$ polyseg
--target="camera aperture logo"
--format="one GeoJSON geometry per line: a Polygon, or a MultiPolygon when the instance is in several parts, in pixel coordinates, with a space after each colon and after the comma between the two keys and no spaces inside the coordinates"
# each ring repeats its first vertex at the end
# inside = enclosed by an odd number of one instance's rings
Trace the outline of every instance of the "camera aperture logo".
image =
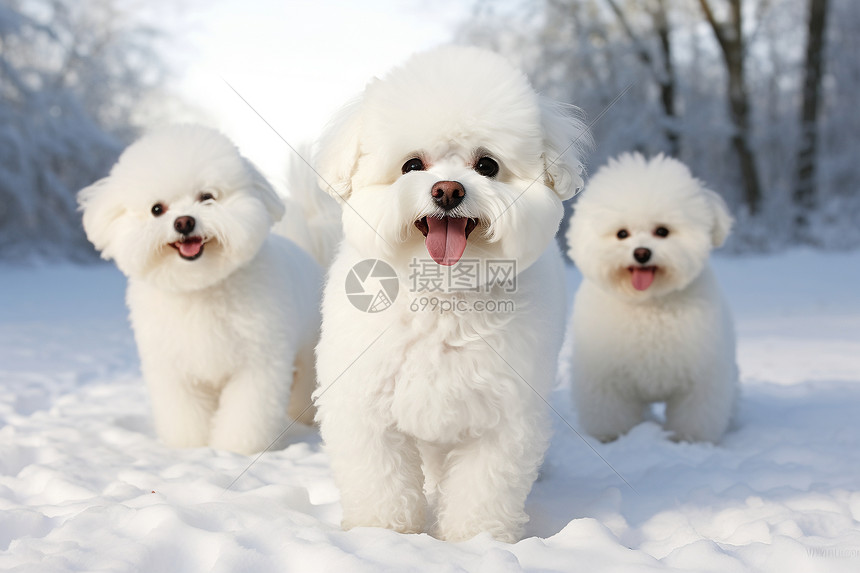
{"type": "Polygon", "coordinates": [[[399,280],[393,268],[384,261],[377,259],[366,259],[354,265],[346,276],[345,289],[347,297],[353,306],[362,312],[373,313],[381,312],[389,308],[396,299],[399,289],[399,280]]]}
{"type": "MultiPolygon", "coordinates": [[[[500,299],[498,295],[513,293],[517,290],[516,260],[473,260],[461,259],[456,266],[448,267],[441,266],[433,260],[414,259],[409,265],[409,281],[408,292],[412,293],[409,309],[414,312],[427,311],[444,313],[454,312],[461,314],[472,312],[510,313],[515,311],[514,301],[500,299]],[[486,300],[479,297],[482,292],[491,295],[486,300]],[[421,296],[427,292],[430,296],[421,296]],[[440,293],[436,297],[431,293],[440,293]]],[[[348,273],[345,282],[345,292],[352,305],[364,313],[379,313],[391,307],[399,293],[400,281],[396,271],[385,261],[378,259],[365,259],[354,265],[348,273]]]]}

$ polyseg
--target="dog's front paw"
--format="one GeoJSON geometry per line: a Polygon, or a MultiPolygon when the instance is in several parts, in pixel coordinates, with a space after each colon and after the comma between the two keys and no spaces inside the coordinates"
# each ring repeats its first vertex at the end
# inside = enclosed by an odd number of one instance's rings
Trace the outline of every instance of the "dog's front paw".
{"type": "Polygon", "coordinates": [[[277,446],[278,433],[275,429],[262,427],[261,425],[245,424],[233,426],[232,424],[224,423],[222,419],[222,423],[214,425],[209,442],[209,446],[216,449],[247,455],[255,454],[277,446]]]}
{"type": "Polygon", "coordinates": [[[190,409],[185,417],[172,413],[172,415],[157,415],[161,412],[156,411],[156,430],[160,441],[168,447],[181,449],[207,447],[209,439],[209,426],[205,413],[190,409]]]}
{"type": "MultiPolygon", "coordinates": [[[[514,543],[518,541],[520,536],[520,527],[516,525],[509,525],[497,520],[491,520],[484,522],[477,521],[456,523],[446,522],[440,523],[434,535],[439,539],[452,542],[466,541],[482,533],[489,533],[492,538],[498,541],[506,543],[514,543]]],[[[527,517],[523,515],[518,521],[527,521],[527,517]]]]}
{"type": "Polygon", "coordinates": [[[341,523],[343,529],[348,530],[358,527],[378,527],[392,530],[403,534],[420,533],[423,531],[424,518],[424,512],[417,509],[398,514],[384,515],[355,515],[345,516],[341,523]]]}

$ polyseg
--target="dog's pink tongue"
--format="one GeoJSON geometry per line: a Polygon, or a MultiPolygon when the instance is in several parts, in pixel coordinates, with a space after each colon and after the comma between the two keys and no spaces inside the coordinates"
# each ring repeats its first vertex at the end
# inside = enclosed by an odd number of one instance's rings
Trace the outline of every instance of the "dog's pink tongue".
{"type": "Polygon", "coordinates": [[[178,243],[178,248],[182,256],[187,257],[193,257],[199,254],[199,253],[202,248],[202,241],[199,239],[191,239],[184,242],[178,243]]]}
{"type": "Polygon", "coordinates": [[[430,255],[438,264],[448,266],[454,265],[462,256],[466,246],[466,238],[465,229],[469,218],[455,218],[445,217],[440,219],[427,216],[428,231],[425,241],[425,245],[430,255]]]}
{"type": "Polygon", "coordinates": [[[632,284],[635,289],[641,291],[648,289],[653,282],[655,274],[655,270],[653,267],[647,268],[642,268],[634,267],[632,273],[632,284]]]}

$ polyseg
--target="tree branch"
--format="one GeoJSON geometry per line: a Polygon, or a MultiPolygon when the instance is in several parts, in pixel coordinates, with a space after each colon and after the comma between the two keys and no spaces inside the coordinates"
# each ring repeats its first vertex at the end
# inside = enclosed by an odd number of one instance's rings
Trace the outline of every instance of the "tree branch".
{"type": "Polygon", "coordinates": [[[730,49],[722,24],[716,20],[710,4],[708,0],[699,0],[701,8],[705,16],[712,28],[719,44],[724,53],[728,53],[730,49]]]}
{"type": "Polygon", "coordinates": [[[639,59],[645,64],[658,84],[664,85],[666,81],[665,74],[661,73],[656,67],[650,53],[633,30],[629,22],[623,12],[614,0],[605,0],[615,14],[620,24],[629,38],[639,59]]]}

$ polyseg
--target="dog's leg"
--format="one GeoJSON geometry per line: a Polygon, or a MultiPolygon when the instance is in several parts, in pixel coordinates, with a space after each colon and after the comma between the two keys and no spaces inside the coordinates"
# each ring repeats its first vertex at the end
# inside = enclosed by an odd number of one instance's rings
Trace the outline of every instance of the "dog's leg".
{"type": "Polygon", "coordinates": [[[666,429],[673,431],[673,439],[680,441],[699,441],[718,442],[729,426],[735,406],[737,388],[730,373],[720,373],[697,380],[690,391],[667,400],[666,413],[666,429]]]}
{"type": "Polygon", "coordinates": [[[445,461],[450,450],[450,446],[441,446],[422,441],[417,442],[422,464],[422,471],[424,475],[424,491],[427,501],[427,516],[428,520],[423,530],[432,532],[437,529],[437,521],[436,517],[439,500],[439,484],[444,476],[445,461]]]}
{"type": "Polygon", "coordinates": [[[206,446],[209,438],[211,417],[217,406],[217,395],[211,388],[176,379],[171,373],[165,372],[160,375],[149,370],[146,374],[150,393],[154,420],[157,433],[162,442],[171,447],[181,448],[202,447],[206,446]]]}
{"type": "Polygon", "coordinates": [[[425,478],[425,483],[424,485],[425,493],[429,494],[436,491],[444,473],[445,460],[451,448],[448,446],[440,446],[425,442],[419,442],[418,447],[422,463],[422,468],[425,478]]]}
{"type": "Polygon", "coordinates": [[[440,485],[439,519],[436,534],[440,539],[455,541],[466,540],[482,532],[488,532],[497,540],[512,543],[516,541],[529,518],[524,510],[526,498],[535,480],[548,443],[549,425],[545,415],[536,405],[535,409],[523,411],[508,418],[491,431],[472,441],[455,448],[448,457],[445,474],[440,485]]]}
{"type": "Polygon", "coordinates": [[[352,408],[351,412],[339,410],[326,412],[327,416],[321,422],[321,429],[327,451],[331,457],[334,476],[340,492],[343,511],[342,528],[347,529],[361,526],[382,527],[405,533],[416,533],[422,531],[426,506],[419,453],[414,439],[399,432],[379,426],[366,419],[352,408]]]}
{"type": "Polygon", "coordinates": [[[218,408],[213,418],[209,445],[214,448],[246,454],[264,451],[288,425],[287,410],[292,377],[291,360],[284,362],[270,358],[266,360],[249,360],[255,367],[246,367],[234,374],[222,390],[218,408]]]}
{"type": "Polygon", "coordinates": [[[574,386],[574,404],[577,410],[579,424],[587,433],[603,442],[611,441],[626,433],[644,419],[646,404],[632,397],[623,395],[612,389],[603,387],[600,380],[587,380],[577,379],[574,386]]]}
{"type": "Polygon", "coordinates": [[[309,345],[300,351],[295,360],[293,383],[290,395],[288,414],[290,418],[308,426],[313,426],[316,412],[311,396],[316,384],[314,345],[309,345]]]}

